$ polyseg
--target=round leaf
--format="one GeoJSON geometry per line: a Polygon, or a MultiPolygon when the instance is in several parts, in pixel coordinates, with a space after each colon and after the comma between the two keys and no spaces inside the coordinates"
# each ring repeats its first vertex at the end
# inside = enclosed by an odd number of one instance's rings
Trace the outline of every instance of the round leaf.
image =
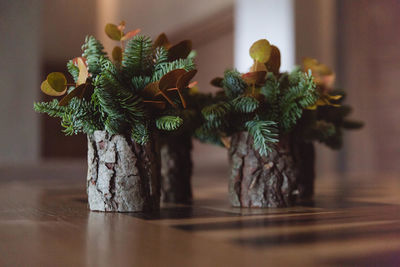
{"type": "Polygon", "coordinates": [[[112,56],[113,60],[120,63],[121,61],[122,63],[122,48],[119,46],[115,46],[113,50],[112,51],[112,56]]]}
{"type": "Polygon", "coordinates": [[[191,70],[180,76],[177,81],[177,88],[179,89],[183,89],[187,87],[191,79],[196,75],[197,71],[198,70],[191,70]]]}
{"type": "Polygon", "coordinates": [[[64,74],[60,72],[53,72],[48,75],[46,79],[49,85],[54,90],[58,92],[63,92],[66,90],[66,86],[67,82],[66,78],[64,74]]]}
{"type": "Polygon", "coordinates": [[[269,59],[271,54],[271,46],[269,42],[265,39],[261,39],[253,43],[253,44],[250,49],[250,56],[255,60],[262,63],[266,63],[269,59]]]}
{"type": "Polygon", "coordinates": [[[170,48],[170,42],[169,42],[167,37],[165,33],[161,33],[154,42],[153,45],[154,49],[155,47],[159,47],[161,46],[167,49],[170,48]]]}
{"type": "Polygon", "coordinates": [[[175,45],[174,45],[168,49],[168,59],[169,61],[173,61],[179,59],[183,59],[187,58],[190,53],[192,49],[192,42],[189,40],[184,40],[175,45]]]}
{"type": "Polygon", "coordinates": [[[52,96],[59,96],[64,95],[67,89],[65,86],[65,90],[62,92],[55,91],[49,84],[47,81],[48,80],[46,80],[42,82],[41,87],[41,91],[46,94],[52,96]]]}
{"type": "Polygon", "coordinates": [[[271,48],[271,54],[270,58],[266,64],[267,69],[277,75],[279,72],[280,67],[281,63],[281,57],[279,49],[276,46],[272,45],[271,48]]]}
{"type": "Polygon", "coordinates": [[[122,31],[119,30],[117,25],[109,23],[105,27],[105,32],[109,38],[111,38],[113,40],[120,41],[122,37],[122,31]]]}
{"type": "Polygon", "coordinates": [[[183,69],[177,69],[173,70],[164,75],[160,80],[159,85],[159,89],[162,91],[167,90],[165,89],[173,88],[177,87],[177,82],[180,77],[186,73],[187,72],[183,69]]]}

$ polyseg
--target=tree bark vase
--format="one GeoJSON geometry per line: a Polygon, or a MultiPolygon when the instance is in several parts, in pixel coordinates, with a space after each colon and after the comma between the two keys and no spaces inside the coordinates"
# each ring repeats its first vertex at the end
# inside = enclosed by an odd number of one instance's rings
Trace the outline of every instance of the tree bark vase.
{"type": "Polygon", "coordinates": [[[144,145],[139,145],[123,135],[111,135],[104,131],[95,131],[93,135],[88,135],[88,160],[87,191],[90,210],[97,211],[124,212],[138,212],[155,210],[159,208],[160,194],[160,186],[159,181],[160,177],[159,162],[156,155],[154,145],[151,141],[144,145]]]}
{"type": "Polygon", "coordinates": [[[283,138],[276,144],[272,146],[272,151],[265,156],[261,156],[253,147],[253,139],[248,132],[240,132],[232,135],[231,144],[229,150],[229,158],[231,167],[229,181],[229,199],[233,207],[269,207],[274,208],[291,206],[295,199],[294,192],[296,188],[296,171],[290,150],[288,140],[283,138]]]}
{"type": "Polygon", "coordinates": [[[292,145],[292,151],[296,166],[297,170],[297,175],[298,193],[298,198],[302,200],[311,200],[314,194],[315,172],[315,150],[313,142],[294,141],[292,145]]]}
{"type": "Polygon", "coordinates": [[[160,146],[161,164],[161,197],[164,203],[176,203],[187,204],[192,202],[192,192],[191,179],[193,166],[191,154],[192,150],[192,143],[191,136],[180,135],[178,136],[172,136],[163,140],[160,146]]]}

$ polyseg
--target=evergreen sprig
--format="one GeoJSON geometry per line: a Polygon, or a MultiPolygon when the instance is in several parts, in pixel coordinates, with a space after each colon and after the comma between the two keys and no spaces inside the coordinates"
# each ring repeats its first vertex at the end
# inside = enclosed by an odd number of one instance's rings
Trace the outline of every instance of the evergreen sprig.
{"type": "MultiPolygon", "coordinates": [[[[94,37],[92,36],[88,36],[85,38],[85,42],[82,47],[83,53],[82,55],[86,58],[88,67],[88,71],[94,76],[100,73],[101,69],[101,65],[100,60],[101,58],[106,56],[103,45],[94,37]]],[[[74,80],[75,78],[74,73],[75,75],[75,70],[73,75],[73,73],[70,73],[74,76],[74,80]]]]}
{"type": "Polygon", "coordinates": [[[276,126],[277,126],[275,122],[271,121],[252,120],[247,122],[246,123],[246,127],[248,131],[252,136],[254,140],[253,147],[258,151],[260,155],[265,156],[271,151],[270,145],[274,143],[278,142],[278,135],[276,126]]]}
{"type": "Polygon", "coordinates": [[[160,130],[169,131],[173,131],[177,129],[181,126],[183,122],[182,118],[181,118],[177,116],[166,115],[161,117],[156,120],[156,127],[160,130]]]}
{"type": "Polygon", "coordinates": [[[137,35],[130,40],[127,44],[124,52],[124,56],[122,62],[122,71],[123,75],[127,80],[131,80],[133,76],[142,75],[146,75],[151,71],[152,63],[153,50],[152,46],[152,42],[150,38],[145,36],[137,35]]]}

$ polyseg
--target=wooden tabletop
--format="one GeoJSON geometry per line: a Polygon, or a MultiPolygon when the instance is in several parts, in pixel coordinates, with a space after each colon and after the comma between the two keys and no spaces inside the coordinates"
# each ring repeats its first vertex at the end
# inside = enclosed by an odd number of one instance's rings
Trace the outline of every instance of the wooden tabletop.
{"type": "Polygon", "coordinates": [[[226,169],[201,168],[194,173],[195,201],[192,206],[164,205],[159,212],[151,214],[89,212],[87,207],[85,189],[86,166],[83,162],[51,162],[38,165],[0,167],[0,266],[182,266],[400,266],[400,174],[361,174],[337,176],[320,175],[317,184],[315,201],[286,209],[245,209],[231,208],[227,201],[226,169]]]}

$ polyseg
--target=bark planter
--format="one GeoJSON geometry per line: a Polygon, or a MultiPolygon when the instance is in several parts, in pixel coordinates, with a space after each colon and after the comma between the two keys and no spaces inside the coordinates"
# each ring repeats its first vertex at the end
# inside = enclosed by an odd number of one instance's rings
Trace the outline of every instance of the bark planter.
{"type": "Polygon", "coordinates": [[[163,202],[172,203],[178,203],[187,204],[192,202],[192,195],[191,180],[193,164],[191,155],[192,147],[192,140],[190,135],[178,135],[176,136],[171,136],[164,138],[162,138],[160,146],[161,164],[161,194],[163,202]]]}
{"type": "Polygon", "coordinates": [[[289,145],[289,140],[285,138],[281,138],[280,142],[273,146],[272,151],[266,156],[261,156],[253,147],[253,139],[248,132],[240,132],[233,135],[231,141],[231,145],[229,149],[229,158],[231,166],[229,181],[229,198],[233,207],[288,207],[294,203],[294,192],[296,188],[296,170],[289,145]]]}
{"type": "Polygon", "coordinates": [[[97,211],[126,212],[138,212],[155,210],[159,208],[160,193],[159,176],[159,161],[156,156],[154,145],[150,142],[143,146],[136,143],[122,135],[110,135],[105,131],[95,131],[93,135],[88,135],[88,160],[87,191],[90,210],[97,211]]]}
{"type": "Polygon", "coordinates": [[[292,154],[296,165],[297,171],[297,180],[298,196],[300,200],[312,200],[314,193],[315,169],[315,150],[313,142],[293,141],[291,146],[292,148],[292,154]]]}

